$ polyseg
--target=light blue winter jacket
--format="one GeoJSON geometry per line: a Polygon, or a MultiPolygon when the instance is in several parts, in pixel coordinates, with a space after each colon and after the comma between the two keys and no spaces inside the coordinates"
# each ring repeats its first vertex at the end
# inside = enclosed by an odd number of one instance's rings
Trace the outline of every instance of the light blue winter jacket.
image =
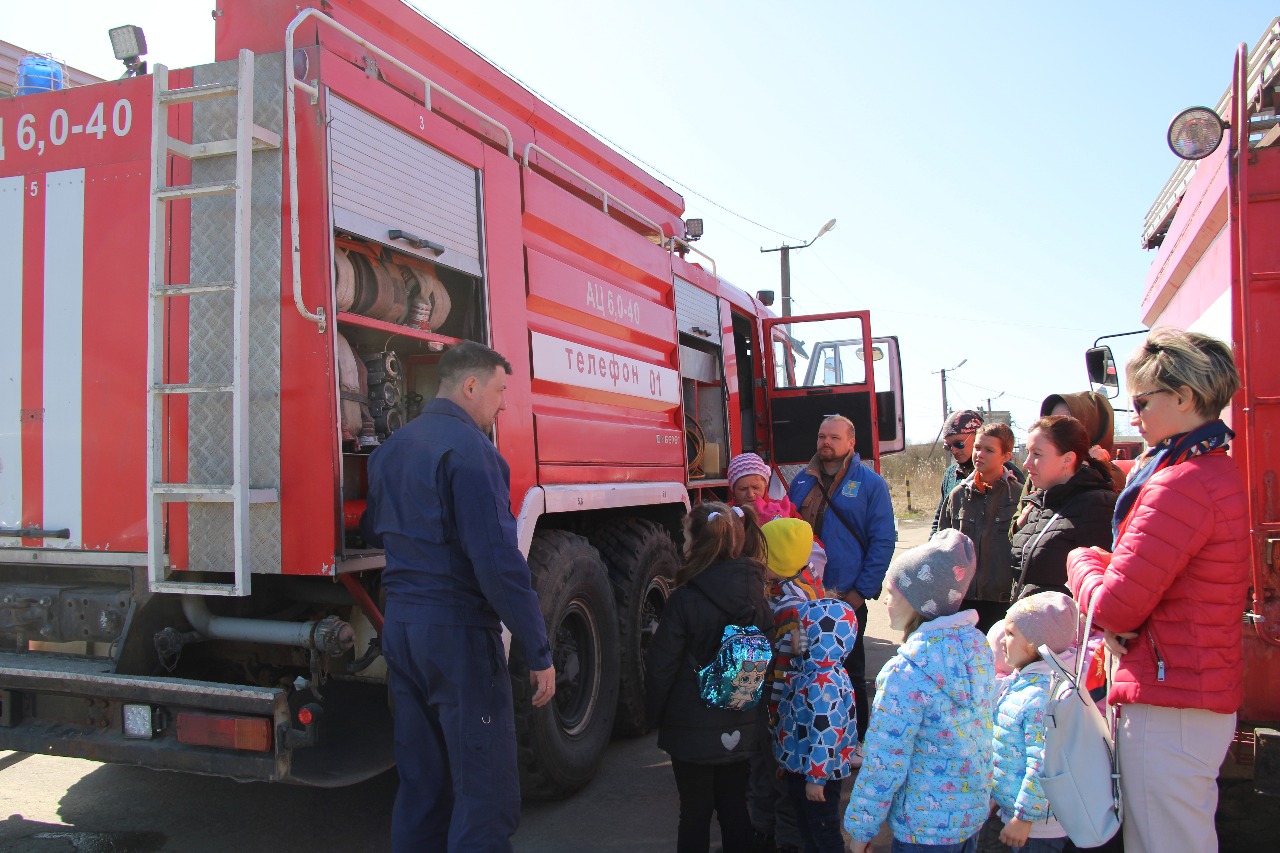
{"type": "Polygon", "coordinates": [[[909,637],[877,676],[877,691],[866,740],[866,759],[856,781],[845,817],[845,827],[855,840],[871,841],[886,816],[895,838],[902,842],[933,845],[961,843],[978,831],[988,816],[990,800],[994,682],[994,661],[985,636],[976,629],[977,612],[964,611],[926,622],[909,637]]]}
{"type": "Polygon", "coordinates": [[[1050,820],[1050,808],[1039,779],[1044,757],[1046,730],[1044,711],[1049,694],[1053,671],[1044,661],[1034,661],[1012,675],[1005,685],[997,703],[993,733],[993,798],[1000,807],[1002,821],[1007,822],[1015,818],[1043,824],[1032,832],[1037,836],[1059,837],[1065,834],[1055,821],[1050,820]]]}

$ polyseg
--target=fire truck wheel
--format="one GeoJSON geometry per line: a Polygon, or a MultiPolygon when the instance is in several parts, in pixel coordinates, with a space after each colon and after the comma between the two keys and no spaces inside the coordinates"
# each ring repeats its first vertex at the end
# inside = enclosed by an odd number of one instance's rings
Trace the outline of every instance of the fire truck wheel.
{"type": "Polygon", "coordinates": [[[644,519],[618,519],[601,524],[590,536],[608,566],[618,612],[620,645],[619,698],[613,734],[621,736],[637,736],[648,730],[645,720],[645,655],[671,592],[679,562],[677,550],[669,535],[660,525],[644,519]]]}
{"type": "Polygon", "coordinates": [[[618,692],[618,659],[617,612],[604,564],[595,548],[583,537],[560,529],[535,532],[530,548],[529,564],[551,644],[556,676],[556,693],[550,705],[534,710],[528,666],[518,643],[512,645],[511,664],[522,794],[532,799],[556,799],[570,795],[588,783],[598,770],[612,730],[618,692]]]}

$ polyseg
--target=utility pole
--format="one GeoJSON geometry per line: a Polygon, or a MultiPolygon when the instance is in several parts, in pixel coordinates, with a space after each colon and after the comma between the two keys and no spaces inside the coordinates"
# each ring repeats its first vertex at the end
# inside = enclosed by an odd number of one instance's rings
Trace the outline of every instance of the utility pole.
{"type": "Polygon", "coordinates": [[[954,367],[949,369],[943,369],[934,373],[941,373],[943,417],[944,423],[951,412],[949,407],[947,393],[947,374],[948,370],[953,372],[967,363],[967,357],[954,367]]]}
{"type": "Polygon", "coordinates": [[[826,233],[835,227],[836,219],[833,218],[826,222],[814,238],[805,243],[793,246],[785,245],[771,249],[761,248],[761,253],[781,252],[781,316],[787,317],[792,315],[791,295],[790,256],[791,249],[798,250],[810,246],[826,233]]]}
{"type": "Polygon", "coordinates": [[[950,413],[947,396],[946,377],[947,370],[942,368],[941,373],[942,401],[943,419],[945,421],[950,413]]]}

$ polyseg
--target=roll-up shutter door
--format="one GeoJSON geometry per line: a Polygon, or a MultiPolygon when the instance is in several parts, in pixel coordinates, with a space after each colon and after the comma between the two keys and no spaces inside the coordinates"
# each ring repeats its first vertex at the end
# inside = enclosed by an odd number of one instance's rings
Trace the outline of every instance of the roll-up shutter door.
{"type": "Polygon", "coordinates": [[[720,326],[718,302],[716,296],[677,276],[675,280],[675,298],[678,328],[679,332],[690,335],[718,346],[720,345],[720,326]]]}
{"type": "Polygon", "coordinates": [[[328,96],[332,199],[334,227],[476,276],[482,275],[479,234],[478,179],[477,171],[330,92],[328,96]],[[413,246],[411,240],[392,238],[393,231],[444,247],[443,252],[413,246]]]}

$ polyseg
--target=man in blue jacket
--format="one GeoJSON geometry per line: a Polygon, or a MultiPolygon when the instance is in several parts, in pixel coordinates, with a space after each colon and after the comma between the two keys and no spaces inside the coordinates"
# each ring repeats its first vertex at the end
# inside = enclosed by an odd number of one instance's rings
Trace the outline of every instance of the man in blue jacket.
{"type": "Polygon", "coordinates": [[[858,637],[844,664],[854,686],[859,743],[852,758],[855,767],[862,763],[862,746],[869,722],[870,704],[865,675],[866,660],[864,642],[868,613],[866,599],[878,597],[896,543],[896,526],[887,482],[873,470],[863,465],[855,449],[855,427],[851,420],[839,414],[824,419],[818,434],[817,451],[804,472],[797,475],[790,484],[789,497],[823,543],[828,559],[822,582],[829,594],[841,597],[857,611],[858,637]]]}
{"type": "Polygon", "coordinates": [[[510,365],[501,355],[478,343],[464,342],[450,349],[438,363],[439,391],[420,416],[396,432],[370,456],[367,507],[361,526],[367,542],[386,549],[386,566],[382,578],[387,599],[382,646],[390,673],[395,712],[395,746],[400,783],[392,816],[392,850],[510,851],[520,812],[513,699],[499,625],[503,622],[523,648],[535,689],[533,705],[540,708],[553,698],[555,682],[547,634],[527,564],[518,547],[515,521],[510,510],[509,468],[487,435],[503,408],[510,365]]]}

